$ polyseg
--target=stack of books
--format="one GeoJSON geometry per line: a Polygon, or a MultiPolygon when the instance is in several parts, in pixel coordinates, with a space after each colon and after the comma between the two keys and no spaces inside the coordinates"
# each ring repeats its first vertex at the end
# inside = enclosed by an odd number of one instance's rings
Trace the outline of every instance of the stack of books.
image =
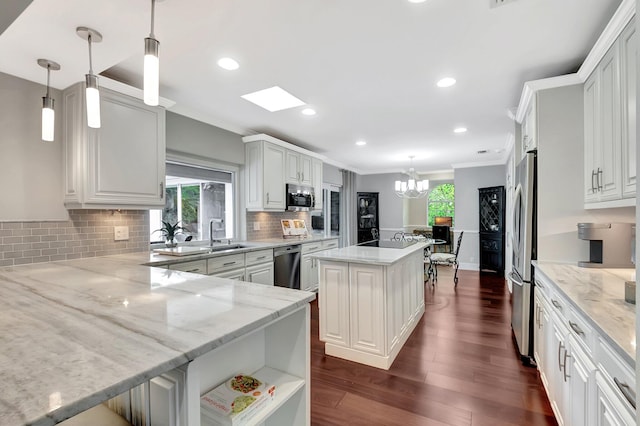
{"type": "Polygon", "coordinates": [[[206,426],[234,426],[248,424],[253,416],[266,404],[272,400],[275,392],[275,386],[266,383],[254,375],[238,374],[201,396],[201,425],[206,426]]]}

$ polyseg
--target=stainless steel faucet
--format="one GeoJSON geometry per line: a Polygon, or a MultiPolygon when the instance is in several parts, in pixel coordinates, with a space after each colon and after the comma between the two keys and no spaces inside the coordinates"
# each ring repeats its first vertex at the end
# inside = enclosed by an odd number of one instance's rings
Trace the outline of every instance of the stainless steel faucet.
{"type": "MultiPolygon", "coordinates": [[[[214,243],[221,243],[226,239],[214,239],[213,236],[213,225],[214,223],[218,223],[222,221],[222,219],[218,219],[214,218],[210,220],[209,224],[210,238],[210,246],[213,246],[214,243]]],[[[225,240],[227,240],[227,244],[230,245],[232,240],[233,239],[229,238],[225,240]]]]}

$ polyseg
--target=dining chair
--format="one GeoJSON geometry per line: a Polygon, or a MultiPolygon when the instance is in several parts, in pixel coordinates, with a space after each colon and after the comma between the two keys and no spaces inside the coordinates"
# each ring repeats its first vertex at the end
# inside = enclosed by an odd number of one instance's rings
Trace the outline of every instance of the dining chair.
{"type": "Polygon", "coordinates": [[[458,260],[458,256],[463,236],[464,231],[461,231],[456,244],[455,251],[451,253],[435,253],[431,254],[430,259],[432,266],[436,268],[434,274],[434,278],[437,282],[437,266],[440,265],[452,266],[455,268],[454,277],[454,283],[456,287],[458,283],[458,279],[457,275],[459,264],[458,260]]]}

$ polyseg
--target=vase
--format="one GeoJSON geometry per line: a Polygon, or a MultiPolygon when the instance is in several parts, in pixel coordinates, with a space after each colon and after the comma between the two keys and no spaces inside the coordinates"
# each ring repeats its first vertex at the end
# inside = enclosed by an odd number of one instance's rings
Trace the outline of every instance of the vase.
{"type": "Polygon", "coordinates": [[[174,248],[177,246],[177,242],[174,237],[167,237],[165,241],[165,246],[168,248],[174,248]]]}

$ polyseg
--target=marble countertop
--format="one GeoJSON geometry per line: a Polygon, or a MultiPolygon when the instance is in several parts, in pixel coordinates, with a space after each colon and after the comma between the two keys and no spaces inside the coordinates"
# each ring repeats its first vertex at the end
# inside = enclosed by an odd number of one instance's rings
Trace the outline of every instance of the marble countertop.
{"type": "Polygon", "coordinates": [[[337,261],[381,265],[390,265],[419,250],[423,250],[429,244],[422,242],[418,242],[408,247],[402,249],[392,248],[382,248],[356,245],[347,247],[327,250],[311,253],[310,256],[321,260],[337,261]]]}
{"type": "MultiPolygon", "coordinates": [[[[144,252],[142,257],[137,252],[133,256],[138,263],[150,266],[164,266],[184,262],[212,258],[220,256],[255,251],[265,249],[291,245],[309,243],[340,238],[336,236],[323,236],[313,235],[305,238],[288,238],[290,239],[279,238],[245,241],[235,241],[231,244],[239,244],[243,246],[242,248],[235,248],[227,250],[220,250],[212,252],[205,252],[180,256],[165,255],[160,253],[150,252],[144,252]]],[[[224,247],[225,244],[216,244],[216,247],[224,247]]]]}
{"type": "Polygon", "coordinates": [[[631,269],[606,269],[584,268],[569,264],[540,261],[533,261],[537,268],[545,276],[554,283],[557,287],[581,313],[587,317],[603,337],[607,339],[612,346],[631,366],[635,366],[636,344],[635,321],[635,306],[624,301],[624,281],[634,280],[635,270],[631,269]]]}
{"type": "Polygon", "coordinates": [[[315,298],[315,293],[243,282],[138,265],[139,258],[148,258],[148,253],[124,255],[0,268],[0,414],[0,424],[5,425],[51,425],[78,413],[193,359],[307,304],[315,298]]]}

